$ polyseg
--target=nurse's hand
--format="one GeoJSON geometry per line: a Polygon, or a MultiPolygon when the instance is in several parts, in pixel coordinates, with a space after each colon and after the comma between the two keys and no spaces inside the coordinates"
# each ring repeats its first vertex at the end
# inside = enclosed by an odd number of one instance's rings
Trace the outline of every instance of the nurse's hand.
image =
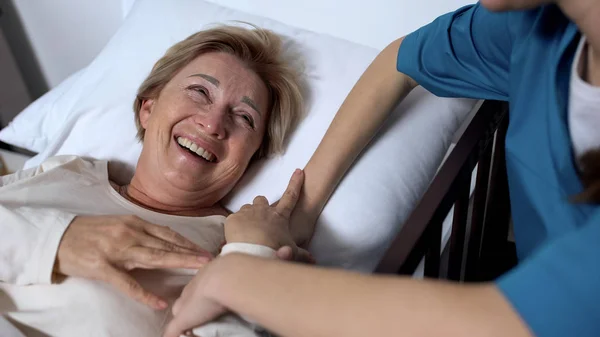
{"type": "Polygon", "coordinates": [[[133,269],[182,268],[197,269],[202,267],[212,259],[211,254],[169,228],[149,223],[135,216],[79,216],[74,219],[65,232],[59,246],[54,269],[54,273],[103,281],[110,284],[132,298],[155,309],[164,309],[168,306],[164,300],[142,288],[138,282],[126,272],[133,269]]]}
{"type": "Polygon", "coordinates": [[[191,282],[187,284],[182,292],[181,296],[177,299],[172,308],[173,319],[169,323],[166,328],[163,337],[178,337],[190,329],[194,328],[211,321],[224,314],[228,311],[225,307],[210,298],[207,291],[209,287],[213,287],[218,283],[220,265],[221,258],[218,258],[199,271],[194,277],[191,282]]]}

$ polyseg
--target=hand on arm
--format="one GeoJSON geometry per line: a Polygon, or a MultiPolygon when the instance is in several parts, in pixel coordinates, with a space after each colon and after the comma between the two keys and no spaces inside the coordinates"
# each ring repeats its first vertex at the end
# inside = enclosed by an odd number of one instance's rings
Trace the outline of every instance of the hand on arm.
{"type": "Polygon", "coordinates": [[[340,108],[317,149],[304,169],[305,175],[305,180],[302,193],[297,206],[292,216],[291,228],[292,234],[297,244],[304,245],[309,241],[312,235],[316,221],[327,201],[342,177],[360,153],[375,135],[392,110],[417,84],[412,79],[396,70],[396,61],[399,48],[403,38],[393,42],[381,52],[363,74],[349,94],[340,108]]]}
{"type": "MultiPolygon", "coordinates": [[[[224,226],[225,236],[227,244],[240,243],[246,243],[268,247],[277,251],[277,257],[283,260],[297,260],[303,262],[314,262],[309,252],[296,246],[289,230],[289,218],[295,207],[304,181],[304,176],[302,170],[296,170],[292,176],[288,186],[281,199],[271,206],[265,197],[259,196],[255,198],[252,205],[246,204],[237,212],[228,217],[224,226]]],[[[228,311],[223,305],[204,297],[204,291],[207,281],[213,273],[211,269],[215,268],[213,262],[198,272],[193,279],[185,288],[173,307],[173,314],[175,318],[166,329],[165,335],[177,337],[187,330],[207,323],[228,311]]],[[[221,256],[217,260],[227,257],[221,256]]]]}
{"type": "Polygon", "coordinates": [[[167,304],[157,296],[143,289],[126,271],[138,268],[148,269],[163,268],[201,268],[211,259],[211,255],[193,243],[167,227],[152,224],[134,216],[78,216],[71,223],[64,234],[59,246],[54,271],[60,274],[100,280],[110,284],[134,299],[156,309],[165,309],[167,304]]]}
{"type": "Polygon", "coordinates": [[[254,200],[252,205],[246,204],[237,212],[229,216],[224,225],[225,236],[227,243],[248,243],[266,246],[276,250],[279,258],[286,259],[293,259],[304,262],[311,262],[312,258],[306,250],[297,247],[290,232],[289,222],[291,214],[296,206],[304,180],[304,175],[301,170],[297,170],[292,176],[289,184],[281,199],[271,206],[265,196],[257,196],[254,200]]]}

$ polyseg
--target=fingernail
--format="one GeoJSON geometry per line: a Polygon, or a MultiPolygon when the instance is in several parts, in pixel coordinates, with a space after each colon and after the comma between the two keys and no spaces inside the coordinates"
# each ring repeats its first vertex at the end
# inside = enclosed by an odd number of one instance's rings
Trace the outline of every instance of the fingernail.
{"type": "Polygon", "coordinates": [[[166,309],[168,307],[168,303],[162,300],[159,300],[158,303],[159,308],[162,309],[166,309]]]}
{"type": "Polygon", "coordinates": [[[198,256],[197,259],[199,262],[206,263],[210,262],[212,260],[208,257],[204,256],[198,256]]]}

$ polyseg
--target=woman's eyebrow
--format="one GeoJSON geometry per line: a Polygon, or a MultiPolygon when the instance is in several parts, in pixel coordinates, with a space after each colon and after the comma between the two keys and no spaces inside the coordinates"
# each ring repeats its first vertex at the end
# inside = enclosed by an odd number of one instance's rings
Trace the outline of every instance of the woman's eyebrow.
{"type": "Polygon", "coordinates": [[[262,117],[262,115],[258,108],[256,104],[253,100],[246,96],[243,96],[241,100],[242,103],[246,103],[248,105],[253,109],[262,117]]]}
{"type": "Polygon", "coordinates": [[[215,86],[218,87],[220,83],[217,79],[209,75],[198,73],[200,74],[194,74],[187,77],[199,77],[203,78],[211,83],[215,86]]]}

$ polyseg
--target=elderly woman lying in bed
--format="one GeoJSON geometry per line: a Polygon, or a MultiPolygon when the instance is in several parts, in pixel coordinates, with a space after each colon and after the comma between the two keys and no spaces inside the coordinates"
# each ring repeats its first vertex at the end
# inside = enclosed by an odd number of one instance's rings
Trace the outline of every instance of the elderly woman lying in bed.
{"type": "MultiPolygon", "coordinates": [[[[252,160],[282,149],[285,138],[301,112],[302,98],[297,74],[283,57],[279,38],[266,30],[223,26],[198,33],[175,45],[156,64],[140,88],[134,106],[136,120],[143,147],[135,173],[129,184],[121,186],[111,182],[109,164],[105,161],[88,161],[74,156],[51,158],[39,167],[2,177],[0,188],[0,313],[29,336],[160,336],[171,311],[166,309],[178,296],[195,272],[218,253],[224,241],[228,242],[225,251],[249,249],[258,254],[290,256],[291,247],[296,256],[306,254],[297,248],[288,228],[251,228],[225,222],[228,211],[218,203],[237,183],[252,160]]],[[[275,215],[289,216],[290,205],[282,203],[272,207],[275,215]]],[[[297,173],[292,180],[301,184],[302,174],[297,173]]],[[[255,203],[266,203],[265,198],[256,198],[255,203]]]]}

